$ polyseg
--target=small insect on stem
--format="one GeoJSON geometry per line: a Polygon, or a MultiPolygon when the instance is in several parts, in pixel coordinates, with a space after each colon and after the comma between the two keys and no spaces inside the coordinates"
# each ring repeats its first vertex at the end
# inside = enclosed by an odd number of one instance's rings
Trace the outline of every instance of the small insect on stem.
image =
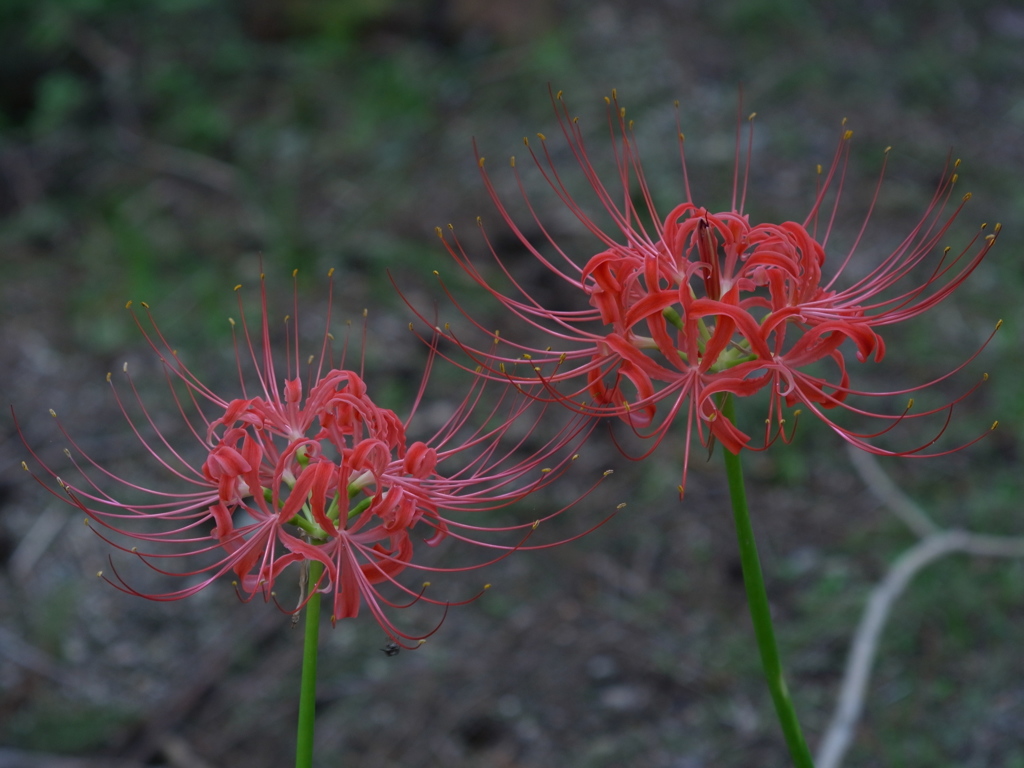
{"type": "Polygon", "coordinates": [[[400,652],[401,648],[397,643],[393,641],[389,641],[381,651],[384,652],[386,656],[391,657],[398,655],[400,652]]]}

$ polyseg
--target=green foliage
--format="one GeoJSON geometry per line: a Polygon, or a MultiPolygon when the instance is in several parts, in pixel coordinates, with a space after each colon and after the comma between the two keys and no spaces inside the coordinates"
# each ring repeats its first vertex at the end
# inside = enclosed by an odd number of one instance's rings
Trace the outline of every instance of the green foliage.
{"type": "Polygon", "coordinates": [[[134,713],[118,711],[109,708],[96,706],[80,701],[70,702],[51,697],[40,697],[10,716],[0,728],[0,741],[16,748],[41,751],[51,754],[80,754],[106,748],[115,734],[132,721],[134,713]]]}
{"type": "Polygon", "coordinates": [[[76,110],[80,108],[87,100],[88,89],[81,79],[68,72],[56,71],[48,74],[38,82],[36,97],[36,106],[30,121],[30,132],[34,135],[45,135],[57,130],[72,119],[76,110]]]}

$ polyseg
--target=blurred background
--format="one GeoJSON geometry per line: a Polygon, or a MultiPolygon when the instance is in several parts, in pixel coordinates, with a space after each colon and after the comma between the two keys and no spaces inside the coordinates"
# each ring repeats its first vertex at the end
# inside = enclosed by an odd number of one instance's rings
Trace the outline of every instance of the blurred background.
{"type": "MultiPolygon", "coordinates": [[[[138,457],[103,378],[129,360],[142,389],[160,398],[161,374],[122,305],[130,299],[150,302],[163,331],[203,380],[228,394],[235,370],[226,316],[237,313],[233,286],[255,287],[262,268],[281,314],[289,312],[294,268],[304,311],[323,311],[327,269],[337,268],[336,319],[357,321],[369,307],[367,366],[383,401],[402,414],[424,356],[386,270],[417,305],[454,317],[431,273],[438,269],[487,327],[505,320],[455,273],[432,230],[450,222],[472,234],[478,214],[501,229],[483,195],[472,146],[474,136],[496,176],[527,135],[557,133],[547,88],[563,89],[593,148],[607,138],[603,98],[614,87],[636,122],[647,173],[664,209],[681,195],[673,101],[678,100],[694,195],[711,208],[728,206],[738,93],[758,116],[748,209],[753,219],[803,219],[813,196],[816,164],[830,162],[844,116],[855,135],[836,242],[855,234],[873,192],[885,147],[892,145],[886,183],[859,259],[879,259],[909,234],[930,199],[949,153],[962,158],[958,191],[975,193],[949,241],[963,244],[981,222],[1003,222],[1003,234],[986,264],[941,308],[891,335],[887,360],[856,381],[891,390],[937,377],[974,352],[1000,317],[1006,324],[973,366],[941,387],[952,398],[990,371],[991,379],[959,409],[943,440],[951,447],[1001,422],[1000,430],[968,450],[938,459],[887,461],[883,467],[943,525],[1024,535],[1019,503],[1024,262],[1024,10],[1007,1],[836,3],[826,10],[806,0],[527,0],[500,4],[475,0],[1,0],[0,16],[0,391],[42,457],[60,467],[64,445],[47,410],[53,408],[94,458],[130,473],[138,457]]],[[[465,583],[494,582],[484,599],[451,611],[439,632],[420,650],[385,657],[383,632],[366,616],[326,631],[321,647],[319,766],[543,766],[689,768],[788,764],[762,679],[747,613],[720,458],[695,460],[684,504],[678,501],[681,444],[669,442],[653,460],[630,464],[601,433],[572,472],[581,486],[614,467],[596,502],[581,504],[553,525],[563,537],[592,526],[619,500],[630,505],[602,528],[570,546],[510,558],[465,583]]],[[[106,545],[19,468],[28,453],[5,415],[0,442],[0,766],[282,766],[291,762],[301,640],[273,605],[240,605],[228,583],[182,603],[156,604],[121,595],[93,576],[106,565],[106,545]]],[[[1024,766],[1024,563],[950,557],[916,578],[885,632],[861,727],[847,766],[1024,766]]],[[[883,508],[855,474],[838,438],[808,418],[792,444],[750,457],[747,465],[756,527],[791,688],[812,746],[828,723],[853,629],[871,585],[915,538],[883,508]]],[[[551,282],[507,242],[509,262],[540,289],[551,282]]]]}

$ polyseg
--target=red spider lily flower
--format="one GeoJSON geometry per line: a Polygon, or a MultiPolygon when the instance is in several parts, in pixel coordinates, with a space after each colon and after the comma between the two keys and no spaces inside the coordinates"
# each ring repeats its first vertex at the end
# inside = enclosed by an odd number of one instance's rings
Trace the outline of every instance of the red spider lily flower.
{"type": "Polygon", "coordinates": [[[173,491],[150,486],[116,475],[96,462],[61,428],[79,479],[63,478],[33,455],[60,487],[50,492],[84,512],[107,543],[138,558],[160,573],[188,577],[189,587],[161,594],[145,594],[128,585],[115,570],[111,583],[126,592],[155,600],[175,600],[193,595],[225,575],[233,575],[239,596],[247,601],[258,594],[269,600],[288,566],[304,567],[315,560],[323,565],[322,577],[310,587],[332,597],[332,621],[356,616],[364,603],[392,640],[403,644],[422,639],[397,628],[385,611],[421,600],[445,606],[459,604],[435,600],[397,580],[404,570],[462,571],[417,565],[413,560],[417,541],[433,546],[449,536],[498,550],[495,561],[518,549],[545,518],[515,526],[489,528],[454,519],[453,513],[475,513],[507,507],[555,480],[575,457],[565,449],[585,438],[589,426],[581,418],[567,422],[536,449],[524,445],[545,414],[508,384],[492,399],[487,381],[476,377],[467,395],[437,432],[426,440],[409,441],[409,423],[423,397],[434,355],[430,357],[409,418],[403,421],[392,411],[373,403],[361,374],[331,362],[331,334],[326,330],[319,353],[300,365],[297,290],[293,320],[287,318],[286,370],[281,377],[273,354],[265,286],[261,275],[262,322],[257,332],[247,324],[240,292],[241,332],[234,335],[241,396],[226,400],[203,384],[171,349],[144,303],[148,326],[133,312],[134,320],[164,366],[173,401],[196,445],[176,447],[159,429],[124,367],[131,398],[113,392],[146,457],[171,478],[173,491]],[[409,597],[402,605],[384,596],[379,587],[389,583],[409,597]],[[494,531],[513,534],[507,545],[472,537],[494,531]],[[189,557],[183,569],[169,572],[163,563],[189,557]],[[246,361],[251,361],[255,384],[246,381],[246,361]]]}
{"type": "MultiPolygon", "coordinates": [[[[685,430],[707,446],[716,439],[734,454],[745,448],[762,449],[786,435],[784,409],[802,404],[848,442],[876,454],[923,456],[938,436],[910,449],[890,450],[869,442],[905,419],[948,415],[961,397],[943,407],[915,412],[910,407],[895,415],[867,411],[848,402],[851,396],[874,397],[907,396],[943,380],[963,367],[919,386],[883,393],[852,388],[846,366],[851,352],[858,362],[881,361],[886,352],[882,329],[917,316],[944,300],[973,272],[997,240],[999,224],[989,233],[984,225],[962,249],[937,251],[970,195],[952,199],[959,161],[949,166],[922,217],[887,257],[864,275],[843,286],[843,277],[863,236],[877,200],[885,167],[855,242],[826,277],[828,243],[842,191],[852,132],[844,128],[830,167],[820,180],[816,199],[803,222],[753,223],[744,211],[748,170],[740,174],[741,131],[737,131],[732,205],[729,211],[715,212],[692,202],[682,132],[678,133],[686,200],[661,216],[644,175],[633,130],[613,91],[607,102],[614,172],[607,186],[592,163],[577,118],[572,118],[560,92],[551,96],[567,148],[594,193],[597,214],[614,225],[607,229],[571,195],[555,161],[546,136],[539,134],[541,151],[523,139],[535,166],[561,202],[598,242],[596,250],[579,259],[561,247],[529,198],[513,156],[510,165],[528,212],[529,228],[520,225],[506,207],[487,172],[483,157],[477,156],[484,184],[502,219],[525,248],[560,282],[586,299],[590,308],[569,310],[544,305],[512,275],[481,225],[486,246],[511,289],[499,290],[470,257],[454,233],[437,232],[449,253],[473,280],[552,345],[542,348],[500,337],[503,353],[473,350],[473,344],[457,339],[491,377],[509,379],[525,389],[540,384],[539,398],[559,401],[584,414],[619,417],[657,446],[672,423],[685,414],[685,430]],[[770,401],[763,445],[757,445],[718,409],[721,396],[747,397],[767,389],[770,401]],[[881,428],[861,433],[834,420],[826,411],[836,408],[881,420],[881,428]],[[540,232],[539,244],[526,231],[540,232]],[[819,218],[828,221],[819,233],[819,218]]],[[[499,338],[459,307],[463,315],[478,329],[499,338]]],[[[686,439],[682,491],[692,441],[686,439]]],[[[754,141],[752,115],[746,157],[754,141]]]]}

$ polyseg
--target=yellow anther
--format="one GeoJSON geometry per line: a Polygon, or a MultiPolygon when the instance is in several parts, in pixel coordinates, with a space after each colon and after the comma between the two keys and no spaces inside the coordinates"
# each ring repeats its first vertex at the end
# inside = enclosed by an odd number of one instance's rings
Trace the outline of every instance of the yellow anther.
{"type": "Polygon", "coordinates": [[[328,270],[327,276],[330,277],[328,278],[333,277],[335,270],[335,268],[333,267],[328,270]]]}
{"type": "Polygon", "coordinates": [[[981,230],[985,230],[988,226],[987,222],[983,222],[980,227],[981,230]]]}
{"type": "Polygon", "coordinates": [[[1002,324],[1003,324],[1003,320],[999,319],[995,327],[995,331],[1000,329],[1002,324]]]}
{"type": "MultiPolygon", "coordinates": [[[[484,591],[490,589],[492,585],[490,583],[486,583],[483,587],[484,591]]],[[[421,639],[418,644],[421,645],[427,641],[425,639],[421,639]]]]}
{"type": "Polygon", "coordinates": [[[510,156],[509,163],[510,163],[510,167],[515,167],[515,156],[513,155],[514,156],[510,156]]]}
{"type": "MultiPolygon", "coordinates": [[[[628,127],[630,131],[632,131],[634,127],[634,121],[632,120],[630,120],[628,124],[628,127]]],[[[623,113],[624,115],[624,110],[623,113]]]]}
{"type": "Polygon", "coordinates": [[[914,399],[910,398],[907,405],[907,410],[909,410],[913,407],[914,403],[914,399]]]}
{"type": "Polygon", "coordinates": [[[294,279],[297,275],[298,271],[297,267],[296,269],[293,269],[293,272],[292,275],[294,279]]]}
{"type": "Polygon", "coordinates": [[[103,571],[101,570],[96,573],[97,578],[102,578],[103,574],[103,571]]]}
{"type": "Polygon", "coordinates": [[[963,196],[962,201],[965,202],[971,199],[972,195],[972,193],[968,192],[963,196]]]}
{"type": "Polygon", "coordinates": [[[997,222],[994,226],[993,231],[994,234],[998,234],[1001,230],[1001,223],[997,222]]]}
{"type": "Polygon", "coordinates": [[[133,546],[130,551],[134,553],[137,553],[138,549],[137,546],[133,546]]]}
{"type": "Polygon", "coordinates": [[[128,300],[125,305],[126,310],[127,309],[130,309],[133,303],[133,301],[132,300],[128,300]]]}
{"type": "Polygon", "coordinates": [[[422,586],[425,588],[431,586],[431,582],[429,581],[425,581],[422,586]]]}
{"type": "Polygon", "coordinates": [[[679,137],[680,141],[685,141],[685,137],[684,133],[680,131],[678,134],[678,139],[679,137]]]}
{"type": "Polygon", "coordinates": [[[958,175],[959,174],[955,173],[950,176],[950,182],[951,184],[955,184],[958,180],[958,175]]]}
{"type": "Polygon", "coordinates": [[[141,301],[140,304],[143,308],[148,309],[150,308],[150,305],[146,302],[145,301],[141,301]]]}
{"type": "Polygon", "coordinates": [[[988,234],[990,235],[986,235],[984,239],[990,244],[995,241],[997,235],[993,234],[988,234]]]}
{"type": "Polygon", "coordinates": [[[26,471],[30,471],[30,470],[26,462],[23,460],[21,463],[22,468],[26,471]]]}
{"type": "Polygon", "coordinates": [[[69,449],[68,448],[64,448],[63,451],[65,455],[69,458],[71,457],[71,454],[69,449]]]}
{"type": "Polygon", "coordinates": [[[477,225],[482,227],[482,217],[477,215],[476,220],[477,225]]]}
{"type": "Polygon", "coordinates": [[[604,99],[606,103],[606,105],[610,105],[611,101],[609,97],[605,96],[604,99]]]}
{"type": "Polygon", "coordinates": [[[959,158],[957,158],[954,163],[954,168],[958,168],[961,163],[961,159],[959,158]]]}
{"type": "Polygon", "coordinates": [[[128,365],[127,360],[123,365],[123,372],[126,373],[128,372],[128,365]]]}
{"type": "Polygon", "coordinates": [[[539,471],[543,474],[552,472],[551,468],[547,467],[549,468],[543,468],[539,471]]]}
{"type": "Polygon", "coordinates": [[[453,232],[454,231],[454,227],[452,223],[448,223],[447,228],[451,231],[453,232]]]}
{"type": "Polygon", "coordinates": [[[527,353],[523,353],[522,357],[527,360],[532,360],[532,356],[531,355],[527,353]]]}
{"type": "Polygon", "coordinates": [[[577,460],[579,458],[579,454],[577,453],[572,456],[570,460],[573,461],[577,460]]]}
{"type": "Polygon", "coordinates": [[[111,380],[112,376],[111,372],[107,372],[106,377],[106,381],[109,383],[111,380]]]}
{"type": "MultiPolygon", "coordinates": [[[[328,340],[332,341],[336,340],[333,334],[329,332],[325,335],[327,336],[328,340]]],[[[348,324],[350,325],[350,321],[348,324]]]]}
{"type": "Polygon", "coordinates": [[[366,308],[364,308],[362,312],[362,315],[365,319],[368,315],[368,309],[366,308]]]}
{"type": "Polygon", "coordinates": [[[499,363],[499,370],[503,375],[505,372],[505,368],[504,363],[499,363]]]}
{"type": "Polygon", "coordinates": [[[853,135],[853,131],[852,130],[848,130],[846,131],[845,131],[843,136],[843,140],[847,140],[851,139],[853,135]]]}
{"type": "Polygon", "coordinates": [[[536,520],[532,525],[532,530],[536,530],[538,528],[540,524],[540,520],[536,520]]]}
{"type": "Polygon", "coordinates": [[[995,421],[994,421],[990,429],[990,430],[994,430],[998,427],[999,421],[997,420],[995,421]]]}
{"type": "Polygon", "coordinates": [[[950,252],[951,248],[951,246],[946,246],[943,251],[943,257],[944,257],[950,252]]]}
{"type": "Polygon", "coordinates": [[[234,288],[233,290],[236,291],[240,290],[242,287],[242,285],[241,284],[237,284],[234,288]]]}
{"type": "Polygon", "coordinates": [[[619,503],[616,507],[616,509],[621,509],[626,507],[627,505],[626,501],[621,503],[619,503]]]}
{"type": "Polygon", "coordinates": [[[413,323],[409,322],[408,325],[408,329],[411,331],[415,330],[414,329],[413,323]]]}
{"type": "Polygon", "coordinates": [[[314,360],[315,356],[311,354],[311,355],[308,356],[307,361],[307,365],[311,365],[314,360]]]}
{"type": "Polygon", "coordinates": [[[443,235],[442,230],[440,226],[435,226],[435,231],[438,236],[438,237],[443,239],[443,235]]]}
{"type": "Polygon", "coordinates": [[[679,100],[674,100],[674,107],[678,109],[680,105],[680,104],[679,100]]]}
{"type": "Polygon", "coordinates": [[[436,276],[439,276],[439,271],[435,270],[433,270],[433,274],[436,276]]]}
{"type": "Polygon", "coordinates": [[[537,133],[538,138],[542,141],[546,141],[546,136],[542,133],[537,133]]]}
{"type": "Polygon", "coordinates": [[[578,116],[574,116],[572,119],[572,121],[574,125],[578,124],[579,120],[579,118],[578,116]]]}
{"type": "Polygon", "coordinates": [[[753,121],[756,116],[756,111],[751,113],[748,117],[748,121],[753,121]]]}
{"type": "Polygon", "coordinates": [[[556,100],[562,100],[563,96],[563,90],[559,90],[556,94],[556,100]]]}
{"type": "Polygon", "coordinates": [[[228,320],[230,325],[233,327],[235,326],[235,320],[231,317],[229,317],[228,320]]]}
{"type": "Polygon", "coordinates": [[[624,107],[620,107],[619,113],[620,119],[625,117],[626,111],[624,107]]]}
{"type": "Polygon", "coordinates": [[[50,408],[52,409],[49,409],[49,412],[52,417],[56,418],[57,415],[54,409],[50,408]]]}
{"type": "Polygon", "coordinates": [[[478,161],[478,166],[482,168],[484,166],[485,162],[485,157],[480,157],[478,161]]]}
{"type": "Polygon", "coordinates": [[[820,176],[823,172],[823,168],[821,164],[817,164],[816,168],[818,176],[819,174],[820,176]]]}
{"type": "Polygon", "coordinates": [[[892,148],[891,144],[890,146],[887,146],[884,151],[884,154],[888,154],[892,149],[892,148]]]}
{"type": "Polygon", "coordinates": [[[446,322],[444,326],[444,331],[446,332],[450,332],[450,323],[448,323],[446,322]]]}
{"type": "Polygon", "coordinates": [[[603,472],[602,477],[606,477],[614,473],[614,469],[608,469],[603,472]]]}
{"type": "Polygon", "coordinates": [[[677,490],[681,496],[684,492],[684,489],[682,485],[680,484],[681,485],[677,485],[677,490]]]}
{"type": "Polygon", "coordinates": [[[982,379],[982,381],[987,381],[989,377],[989,375],[987,372],[983,372],[982,379]]]}

